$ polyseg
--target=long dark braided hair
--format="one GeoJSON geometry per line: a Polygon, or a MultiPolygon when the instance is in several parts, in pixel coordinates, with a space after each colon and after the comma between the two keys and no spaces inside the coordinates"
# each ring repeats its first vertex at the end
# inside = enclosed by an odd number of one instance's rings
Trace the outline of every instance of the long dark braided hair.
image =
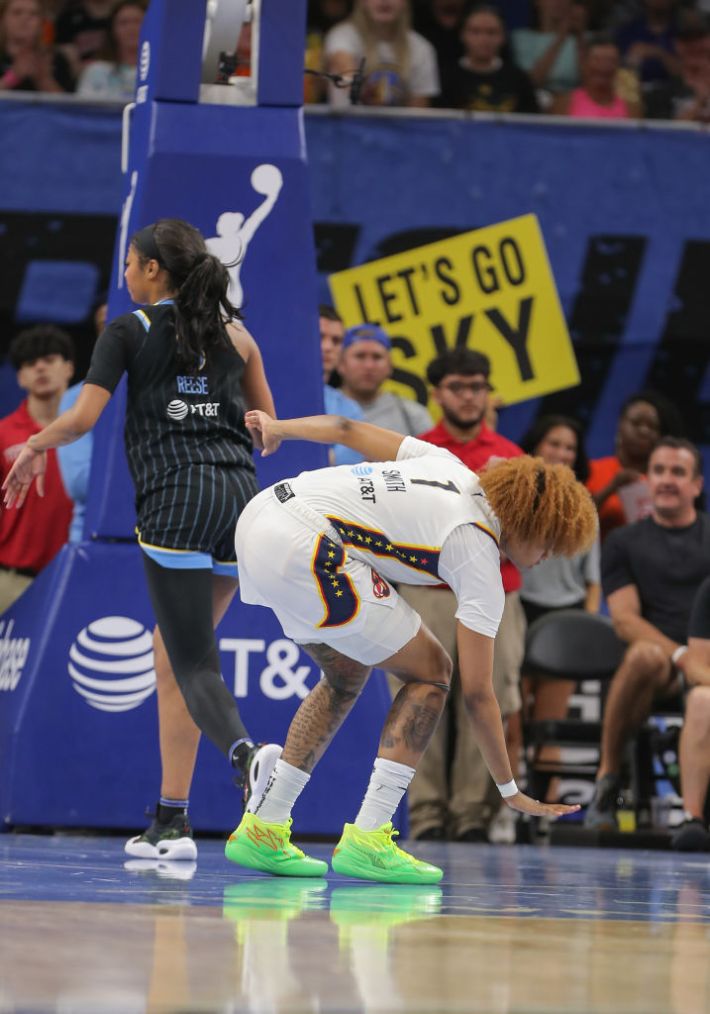
{"type": "Polygon", "coordinates": [[[165,218],[142,229],[133,236],[131,241],[142,265],[154,258],[167,273],[176,294],[174,302],[178,364],[189,371],[196,371],[212,349],[219,347],[233,348],[226,326],[230,320],[243,319],[240,310],[231,303],[227,295],[230,280],[227,269],[218,258],[208,252],[204,239],[199,230],[184,220],[165,218]]]}

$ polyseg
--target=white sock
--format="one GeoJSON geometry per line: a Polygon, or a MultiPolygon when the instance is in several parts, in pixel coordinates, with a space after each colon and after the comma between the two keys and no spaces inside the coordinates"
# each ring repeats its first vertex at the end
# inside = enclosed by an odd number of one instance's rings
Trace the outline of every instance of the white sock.
{"type": "MultiPolygon", "coordinates": [[[[270,823],[283,823],[290,817],[293,806],[305,786],[310,779],[310,775],[280,759],[276,763],[273,772],[261,797],[255,801],[255,807],[253,811],[263,820],[270,823]]],[[[251,805],[246,808],[251,811],[251,805]]]]}
{"type": "Polygon", "coordinates": [[[380,758],[376,758],[374,765],[372,775],[359,812],[355,820],[355,825],[361,830],[368,831],[377,829],[391,820],[415,773],[415,769],[406,765],[380,758]]]}

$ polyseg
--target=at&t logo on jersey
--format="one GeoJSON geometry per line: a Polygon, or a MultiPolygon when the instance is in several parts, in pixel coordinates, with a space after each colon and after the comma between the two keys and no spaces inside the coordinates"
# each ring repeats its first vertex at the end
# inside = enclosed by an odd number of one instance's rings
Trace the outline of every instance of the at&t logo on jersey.
{"type": "Polygon", "coordinates": [[[139,622],[124,616],[109,616],[93,621],[80,631],[71,647],[69,654],[68,671],[75,689],[92,708],[108,712],[122,712],[136,708],[155,691],[155,675],[153,664],[152,633],[139,622]]]}
{"type": "Polygon", "coordinates": [[[179,421],[185,418],[189,412],[189,408],[187,404],[181,400],[175,399],[168,404],[167,410],[167,414],[170,419],[179,421]]]}
{"type": "Polygon", "coordinates": [[[14,618],[7,621],[0,621],[0,691],[14,691],[19,683],[28,655],[30,647],[30,638],[11,637],[14,626],[14,618]]]}
{"type": "Polygon", "coordinates": [[[198,415],[201,417],[217,417],[220,403],[194,403],[188,404],[178,399],[174,399],[168,405],[166,411],[168,418],[175,421],[182,421],[189,415],[198,415]]]}

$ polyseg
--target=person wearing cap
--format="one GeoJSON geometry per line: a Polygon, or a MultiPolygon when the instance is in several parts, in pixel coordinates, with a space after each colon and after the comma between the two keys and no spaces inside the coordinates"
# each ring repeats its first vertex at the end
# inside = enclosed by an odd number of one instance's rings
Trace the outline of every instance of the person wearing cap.
{"type": "Polygon", "coordinates": [[[432,427],[433,421],[426,407],[411,399],[402,397],[390,391],[382,391],[382,386],[392,375],[391,341],[386,331],[377,324],[366,323],[349,328],[345,333],[338,370],[342,378],[342,392],[361,406],[365,421],[406,436],[416,436],[432,427]]]}
{"type": "MultiPolygon", "coordinates": [[[[74,372],[74,348],[72,340],[66,332],[50,325],[40,325],[20,332],[12,342],[8,353],[20,387],[26,391],[27,397],[14,412],[0,420],[0,475],[4,480],[28,438],[39,433],[58,416],[60,400],[74,372]]],[[[53,450],[48,457],[44,496],[40,497],[36,489],[30,491],[26,508],[23,513],[0,511],[0,613],[9,608],[29,586],[38,572],[51,561],[67,540],[73,505],[64,488],[57,464],[56,454],[53,450]]]]}
{"type": "MultiPolygon", "coordinates": [[[[460,683],[455,672],[451,698],[409,790],[410,833],[414,837],[433,840],[449,838],[471,842],[487,842],[487,830],[500,805],[467,717],[460,683]],[[449,787],[448,767],[450,734],[455,730],[456,743],[449,787]]],[[[490,361],[485,354],[466,348],[448,349],[429,364],[427,371],[433,399],[441,407],[442,417],[437,425],[419,438],[447,450],[463,461],[473,472],[480,473],[488,463],[519,456],[523,453],[517,445],[490,429],[486,421],[490,395],[490,361]]],[[[493,667],[493,686],[504,720],[510,721],[521,709],[519,682],[526,626],[518,591],[522,584],[520,572],[510,560],[502,556],[500,569],[505,598],[502,617],[495,640],[493,667]]],[[[404,598],[421,616],[455,659],[456,655],[456,598],[448,587],[429,588],[411,586],[400,590],[404,598]]]]}

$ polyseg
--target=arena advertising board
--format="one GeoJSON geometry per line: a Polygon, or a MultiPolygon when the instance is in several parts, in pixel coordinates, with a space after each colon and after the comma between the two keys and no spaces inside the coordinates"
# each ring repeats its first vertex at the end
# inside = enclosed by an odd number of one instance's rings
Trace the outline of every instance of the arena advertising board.
{"type": "Polygon", "coordinates": [[[537,217],[530,214],[374,261],[332,275],[329,279],[334,302],[348,327],[363,322],[379,323],[392,336],[394,373],[388,386],[397,393],[426,401],[425,376],[428,363],[447,348],[466,345],[490,356],[495,393],[508,405],[579,384],[580,374],[537,217]]]}

